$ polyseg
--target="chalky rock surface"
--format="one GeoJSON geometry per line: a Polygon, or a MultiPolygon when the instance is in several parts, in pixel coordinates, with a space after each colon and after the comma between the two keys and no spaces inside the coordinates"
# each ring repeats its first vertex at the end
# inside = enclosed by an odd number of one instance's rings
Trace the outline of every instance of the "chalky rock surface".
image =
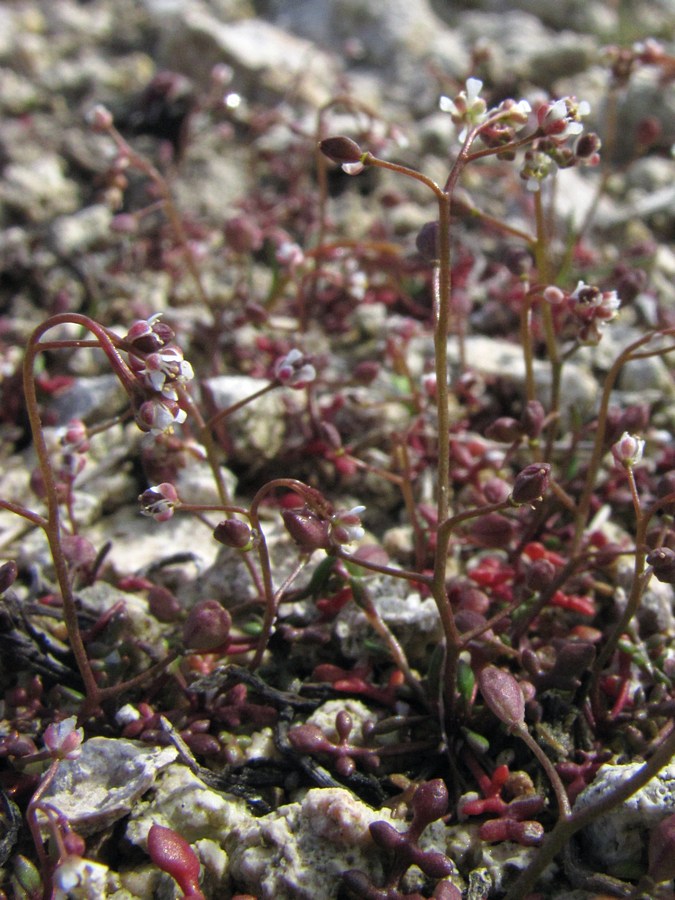
{"type": "Polygon", "coordinates": [[[77,759],[62,761],[53,782],[42,799],[58,809],[68,820],[73,829],[85,837],[100,832],[128,814],[142,795],[151,787],[158,773],[176,760],[177,752],[173,747],[150,747],[131,740],[96,737],[83,742],[81,755],[77,759]]]}
{"type": "Polygon", "coordinates": [[[301,802],[289,804],[260,819],[235,829],[226,842],[232,875],[260,900],[331,900],[336,897],[341,874],[348,869],[359,869],[367,873],[378,884],[383,874],[380,854],[371,839],[367,826],[378,820],[392,821],[388,810],[375,811],[355,798],[349,791],[339,788],[310,789],[301,802]]]}
{"type": "MultiPolygon", "coordinates": [[[[632,867],[640,865],[649,831],[663,819],[675,812],[675,765],[671,764],[625,802],[590,825],[583,832],[584,852],[599,870],[618,877],[625,877],[630,874],[632,867]]],[[[577,798],[574,808],[575,812],[598,800],[614,788],[623,783],[641,768],[641,763],[624,765],[603,765],[594,780],[577,798]]]]}

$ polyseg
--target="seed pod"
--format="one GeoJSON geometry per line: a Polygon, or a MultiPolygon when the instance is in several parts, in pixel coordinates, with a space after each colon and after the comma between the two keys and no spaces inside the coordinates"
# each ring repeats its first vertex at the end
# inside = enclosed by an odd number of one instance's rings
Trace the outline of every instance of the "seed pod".
{"type": "Polygon", "coordinates": [[[516,679],[510,673],[489,664],[480,671],[478,678],[478,685],[484,700],[489,709],[505,724],[511,729],[524,723],[525,710],[523,693],[516,679]]]}

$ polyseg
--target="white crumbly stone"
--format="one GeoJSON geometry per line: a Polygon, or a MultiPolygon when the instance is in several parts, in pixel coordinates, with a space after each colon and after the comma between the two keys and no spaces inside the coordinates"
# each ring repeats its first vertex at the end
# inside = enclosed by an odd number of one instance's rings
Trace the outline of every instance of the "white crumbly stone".
{"type": "Polygon", "coordinates": [[[391,821],[389,810],[374,811],[343,788],[310,789],[302,801],[284,806],[264,817],[250,820],[249,825],[233,829],[225,845],[230,857],[230,870],[237,883],[254,893],[258,900],[332,900],[337,897],[342,873],[349,869],[359,869],[368,873],[375,883],[381,883],[382,872],[381,853],[374,845],[368,829],[372,822],[380,820],[391,821]]]}
{"type": "MultiPolygon", "coordinates": [[[[620,877],[636,865],[640,865],[644,855],[645,842],[650,830],[668,815],[675,813],[675,763],[663,769],[641,789],[617,807],[590,824],[583,832],[583,842],[584,856],[606,873],[620,877]]],[[[601,767],[594,780],[577,798],[574,808],[575,812],[583,809],[623,783],[641,768],[641,763],[621,765],[605,765],[601,767]]]]}
{"type": "MultiPolygon", "coordinates": [[[[73,828],[83,836],[94,834],[106,828],[129,813],[139,799],[152,785],[159,772],[176,759],[177,752],[173,747],[155,748],[131,740],[96,737],[83,743],[81,755],[76,759],[62,761],[52,782],[42,800],[55,807],[66,817],[73,828]]],[[[41,827],[46,828],[46,819],[40,817],[41,827]]]]}
{"type": "Polygon", "coordinates": [[[176,830],[190,843],[207,838],[222,845],[232,830],[249,826],[253,818],[244,801],[210,788],[184,765],[173,765],[158,779],[151,797],[135,806],[127,827],[127,837],[134,843],[145,847],[148,833],[152,824],[157,823],[176,830]]]}
{"type": "Polygon", "coordinates": [[[72,856],[66,858],[57,868],[54,874],[54,900],[104,900],[110,896],[109,892],[110,882],[108,867],[92,860],[72,856]]]}

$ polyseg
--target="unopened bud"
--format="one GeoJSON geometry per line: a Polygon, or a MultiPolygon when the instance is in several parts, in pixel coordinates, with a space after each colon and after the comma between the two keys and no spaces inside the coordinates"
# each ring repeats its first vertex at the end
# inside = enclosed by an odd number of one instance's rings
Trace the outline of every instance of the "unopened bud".
{"type": "Polygon", "coordinates": [[[187,617],[183,630],[183,642],[186,648],[206,652],[213,650],[227,641],[231,626],[231,615],[215,600],[205,600],[195,605],[187,617]]]}
{"type": "Polygon", "coordinates": [[[615,461],[627,469],[631,469],[641,461],[643,456],[645,441],[634,435],[624,432],[617,442],[612,446],[611,451],[615,461]]]}
{"type": "Polygon", "coordinates": [[[113,117],[111,112],[104,105],[96,104],[87,116],[88,122],[93,130],[97,132],[106,132],[113,124],[113,117]]]}
{"type": "Polygon", "coordinates": [[[319,518],[316,514],[305,508],[299,509],[291,509],[282,511],[282,518],[286,529],[303,551],[308,552],[327,547],[329,542],[329,523],[319,518]]]}
{"type": "Polygon", "coordinates": [[[4,593],[14,582],[16,580],[18,573],[17,563],[11,559],[0,567],[0,595],[4,593]]]}
{"type": "Polygon", "coordinates": [[[533,463],[522,470],[516,477],[510,501],[515,505],[523,505],[540,499],[549,487],[551,466],[547,463],[533,463]]]}
{"type": "Polygon", "coordinates": [[[440,227],[438,221],[431,221],[423,225],[416,237],[416,246],[418,251],[423,258],[428,261],[433,262],[439,259],[440,253],[440,243],[439,239],[440,227]]]}
{"type": "Polygon", "coordinates": [[[244,550],[249,549],[253,546],[253,532],[248,524],[238,519],[226,519],[217,525],[213,533],[215,540],[227,547],[244,550]]]}
{"type": "Polygon", "coordinates": [[[675,584],[675,551],[666,547],[661,547],[650,552],[646,558],[647,563],[652,567],[654,575],[659,581],[666,583],[675,584]]]}
{"type": "Polygon", "coordinates": [[[546,589],[551,583],[555,577],[556,569],[552,562],[544,558],[534,561],[528,568],[525,577],[525,582],[528,588],[533,591],[541,591],[546,589]]]}
{"type": "Polygon", "coordinates": [[[488,439],[503,443],[511,443],[519,439],[522,435],[522,428],[519,422],[515,419],[511,417],[499,417],[488,426],[485,431],[485,435],[488,439]]]}
{"type": "Polygon", "coordinates": [[[321,152],[332,161],[340,165],[361,162],[364,154],[358,144],[350,138],[345,136],[336,136],[322,140],[319,145],[321,152]]]}
{"type": "Polygon", "coordinates": [[[540,401],[536,400],[532,400],[527,403],[521,415],[520,422],[522,428],[528,438],[533,439],[537,438],[540,434],[546,415],[544,408],[540,401]]]}

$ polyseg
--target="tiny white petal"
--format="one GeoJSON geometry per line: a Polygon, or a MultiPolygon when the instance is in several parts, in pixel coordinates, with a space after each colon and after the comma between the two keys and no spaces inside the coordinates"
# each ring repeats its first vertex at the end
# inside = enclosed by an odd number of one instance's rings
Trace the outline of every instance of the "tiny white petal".
{"type": "Polygon", "coordinates": [[[483,86],[482,80],[475,78],[468,78],[466,82],[466,92],[468,105],[471,105],[478,97],[483,86]]]}

